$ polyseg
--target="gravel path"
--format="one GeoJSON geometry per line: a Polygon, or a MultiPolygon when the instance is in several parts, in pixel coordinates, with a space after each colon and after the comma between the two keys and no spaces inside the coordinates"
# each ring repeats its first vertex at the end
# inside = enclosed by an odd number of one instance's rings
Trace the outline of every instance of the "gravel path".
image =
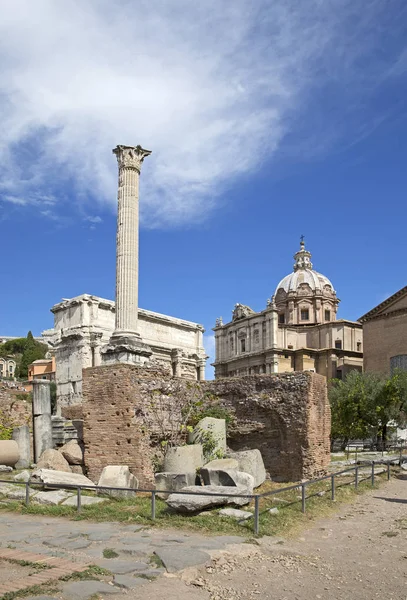
{"type": "MultiPolygon", "coordinates": [[[[131,600],[141,597],[145,600],[244,600],[258,599],[289,600],[373,600],[377,598],[388,600],[407,600],[407,474],[385,484],[381,488],[357,497],[354,504],[343,505],[332,517],[319,520],[296,539],[280,541],[274,538],[261,538],[257,544],[240,543],[238,538],[213,538],[176,532],[138,529],[115,524],[96,524],[2,514],[0,521],[0,544],[5,546],[13,540],[13,545],[26,548],[35,544],[47,553],[69,554],[72,560],[86,556],[102,567],[106,562],[115,573],[115,582],[123,580],[122,595],[131,600]],[[145,559],[154,550],[164,561],[168,561],[167,572],[157,569],[162,574],[153,582],[144,579],[141,588],[132,589],[131,582],[142,583],[137,575],[155,568],[145,559]],[[102,559],[102,552],[105,547],[116,548],[120,555],[115,559],[102,559]],[[189,567],[180,574],[177,569],[189,567]],[[37,528],[41,522],[41,533],[37,528]]],[[[96,593],[101,598],[107,598],[109,589],[104,584],[86,591],[83,583],[74,590],[66,586],[53,596],[59,599],[87,598],[96,593]]],[[[109,593],[118,592],[115,586],[109,593]]]]}
{"type": "MultiPolygon", "coordinates": [[[[270,538],[263,538],[257,548],[247,544],[236,546],[233,556],[225,552],[208,566],[191,575],[192,582],[168,581],[166,589],[166,600],[235,600],[240,599],[307,600],[372,600],[378,598],[389,600],[407,600],[407,475],[404,479],[394,479],[380,489],[358,497],[354,504],[344,506],[333,516],[317,521],[313,527],[303,532],[299,538],[279,543],[270,538]]],[[[147,589],[143,600],[154,600],[163,589],[161,581],[147,589]]]]}

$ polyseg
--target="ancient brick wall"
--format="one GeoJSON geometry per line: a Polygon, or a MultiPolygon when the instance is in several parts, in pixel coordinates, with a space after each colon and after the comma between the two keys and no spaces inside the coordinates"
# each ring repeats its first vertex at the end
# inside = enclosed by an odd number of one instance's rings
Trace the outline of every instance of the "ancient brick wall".
{"type": "Polygon", "coordinates": [[[261,451],[266,468],[273,480],[280,481],[294,481],[315,476],[326,468],[330,460],[330,409],[327,397],[326,380],[323,376],[303,371],[278,375],[257,375],[206,382],[206,387],[231,413],[235,418],[228,431],[228,446],[234,450],[257,448],[261,451]]]}
{"type": "Polygon", "coordinates": [[[327,398],[326,379],[322,376],[310,373],[293,373],[277,375],[256,375],[197,383],[170,377],[158,368],[140,368],[129,365],[120,364],[115,366],[106,366],[84,369],[83,373],[85,462],[90,478],[96,482],[104,465],[127,464],[143,486],[150,486],[153,482],[152,457],[154,453],[153,445],[159,436],[159,428],[155,426],[148,408],[155,393],[168,402],[175,402],[181,397],[191,394],[207,403],[219,402],[231,413],[233,420],[228,432],[228,446],[234,450],[258,448],[262,453],[266,468],[273,479],[281,481],[295,481],[321,473],[329,462],[330,409],[327,398]]]}

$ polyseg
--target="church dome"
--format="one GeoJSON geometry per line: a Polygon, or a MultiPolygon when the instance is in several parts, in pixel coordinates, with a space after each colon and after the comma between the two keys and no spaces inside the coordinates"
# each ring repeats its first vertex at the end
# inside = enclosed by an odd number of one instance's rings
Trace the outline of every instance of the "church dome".
{"type": "Polygon", "coordinates": [[[314,270],[311,261],[311,253],[305,249],[305,245],[303,240],[301,240],[300,249],[294,256],[295,261],[292,273],[283,278],[276,287],[275,296],[277,296],[279,290],[283,290],[287,294],[294,292],[297,293],[301,288],[304,289],[307,285],[313,293],[318,291],[322,293],[324,290],[328,291],[328,286],[331,293],[335,295],[335,291],[331,282],[327,277],[314,270]]]}

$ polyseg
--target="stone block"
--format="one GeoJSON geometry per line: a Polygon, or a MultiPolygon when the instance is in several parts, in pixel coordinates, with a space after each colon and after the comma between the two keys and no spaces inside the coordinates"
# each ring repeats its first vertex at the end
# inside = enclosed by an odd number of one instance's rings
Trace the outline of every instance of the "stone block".
{"type": "Polygon", "coordinates": [[[197,512],[212,506],[236,505],[241,506],[248,504],[252,499],[248,497],[244,497],[244,494],[252,494],[253,490],[243,486],[239,487],[225,486],[207,486],[203,487],[197,486],[188,486],[181,491],[191,493],[183,495],[175,493],[170,495],[166,501],[169,506],[180,512],[186,513],[197,512]],[[207,495],[209,491],[218,495],[214,496],[207,495]],[[201,493],[204,489],[206,494],[201,493]],[[228,494],[228,496],[224,496],[221,494],[228,494]],[[237,496],[242,494],[242,498],[237,496]]]}
{"type": "Polygon", "coordinates": [[[193,472],[202,467],[204,463],[202,446],[198,444],[183,446],[169,448],[164,460],[164,472],[179,473],[193,472]]]}
{"type": "Polygon", "coordinates": [[[52,427],[51,413],[48,413],[36,416],[33,419],[34,454],[34,460],[37,462],[45,450],[51,449],[53,448],[52,427]]]}
{"type": "MultiPolygon", "coordinates": [[[[98,487],[107,487],[130,488],[135,490],[139,487],[137,478],[131,473],[128,466],[121,465],[117,466],[109,465],[104,468],[102,472],[98,483],[98,487]]],[[[129,490],[109,490],[101,490],[98,492],[115,497],[134,497],[134,493],[129,490]]]]}
{"type": "Polygon", "coordinates": [[[20,457],[18,461],[15,466],[16,469],[25,469],[29,467],[31,463],[31,444],[29,428],[27,425],[17,427],[13,428],[12,439],[17,443],[19,450],[20,457]]]}
{"type": "Polygon", "coordinates": [[[60,448],[59,451],[69,464],[70,465],[83,465],[84,460],[83,459],[83,449],[79,443],[75,440],[71,440],[60,448]]]}
{"type": "Polygon", "coordinates": [[[185,473],[172,473],[164,472],[155,474],[155,486],[157,491],[164,492],[169,492],[167,493],[161,493],[157,495],[164,500],[168,497],[169,493],[178,491],[186,487],[197,484],[196,483],[197,476],[195,471],[185,473]]]}
{"type": "Polygon", "coordinates": [[[58,505],[72,495],[72,494],[63,490],[55,490],[51,491],[47,491],[41,492],[37,492],[33,500],[37,503],[45,505],[58,505]]]}
{"type": "Polygon", "coordinates": [[[210,469],[203,467],[200,472],[201,478],[205,486],[245,486],[249,489],[253,490],[254,484],[254,479],[252,475],[239,471],[231,469],[227,470],[215,469],[210,469]]]}
{"type": "Polygon", "coordinates": [[[237,460],[233,458],[224,458],[222,459],[216,459],[209,462],[204,465],[205,468],[216,469],[232,469],[239,470],[239,464],[237,460]]]}
{"type": "Polygon", "coordinates": [[[20,454],[18,445],[15,440],[0,440],[0,464],[9,467],[14,467],[20,458],[20,454]]]}
{"type": "Polygon", "coordinates": [[[83,475],[69,472],[52,470],[50,469],[41,468],[34,471],[31,477],[31,481],[45,484],[66,485],[78,486],[78,485],[94,487],[94,483],[89,479],[83,475]]]}
{"type": "Polygon", "coordinates": [[[51,415],[51,404],[50,385],[50,381],[38,379],[34,379],[32,382],[33,391],[32,398],[32,402],[33,416],[47,414],[51,415]]]}
{"type": "Polygon", "coordinates": [[[229,453],[227,457],[237,460],[239,470],[248,473],[254,477],[254,486],[255,488],[261,485],[266,480],[266,473],[262,456],[258,449],[249,450],[229,453]]]}
{"type": "Polygon", "coordinates": [[[79,474],[84,474],[83,467],[84,466],[78,465],[70,465],[72,473],[79,474]]]}
{"type": "Polygon", "coordinates": [[[50,469],[70,473],[71,471],[69,464],[59,451],[51,449],[46,449],[42,454],[37,462],[37,469],[50,469]]]}
{"type": "Polygon", "coordinates": [[[246,520],[254,516],[252,512],[231,508],[226,508],[219,511],[219,515],[225,517],[229,517],[233,518],[237,520],[246,520]]]}
{"type": "Polygon", "coordinates": [[[224,419],[220,419],[209,417],[205,417],[199,421],[194,430],[192,436],[194,444],[199,444],[204,445],[208,435],[213,440],[214,446],[210,453],[211,456],[220,454],[223,456],[226,452],[227,447],[226,444],[226,423],[224,419]]]}
{"type": "Polygon", "coordinates": [[[1,465],[0,463],[0,473],[5,472],[11,472],[13,471],[13,467],[5,465],[1,465]]]}
{"type": "Polygon", "coordinates": [[[13,479],[17,482],[26,482],[30,480],[30,472],[27,470],[25,470],[20,473],[16,474],[13,479]]]}
{"type": "MultiPolygon", "coordinates": [[[[81,499],[81,505],[83,506],[87,506],[95,504],[98,504],[107,501],[105,500],[107,499],[88,496],[83,496],[82,494],[81,499]]],[[[73,506],[77,507],[77,495],[73,495],[75,496],[71,496],[62,502],[63,507],[64,506],[73,506]]]]}

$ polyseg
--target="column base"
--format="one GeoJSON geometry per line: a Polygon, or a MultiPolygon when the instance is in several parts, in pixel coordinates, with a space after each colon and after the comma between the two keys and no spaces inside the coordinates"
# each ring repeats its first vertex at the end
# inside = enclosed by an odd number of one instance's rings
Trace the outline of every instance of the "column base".
{"type": "Polygon", "coordinates": [[[110,364],[121,363],[142,365],[149,361],[152,354],[152,350],[147,344],[143,343],[139,334],[131,332],[114,332],[107,345],[102,348],[101,352],[102,360],[102,364],[110,364]]]}

